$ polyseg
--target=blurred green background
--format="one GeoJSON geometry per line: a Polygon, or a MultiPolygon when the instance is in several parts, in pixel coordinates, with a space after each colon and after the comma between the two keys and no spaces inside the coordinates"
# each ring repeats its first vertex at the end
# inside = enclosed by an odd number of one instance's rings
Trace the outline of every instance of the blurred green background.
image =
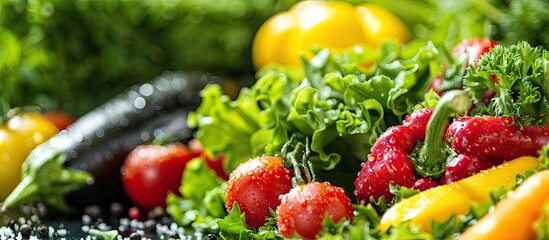
{"type": "MultiPolygon", "coordinates": [[[[277,12],[285,10],[299,0],[0,0],[0,98],[14,107],[30,105],[37,105],[46,110],[64,110],[80,116],[132,85],[148,81],[168,70],[197,70],[210,72],[237,83],[250,84],[254,79],[254,71],[251,61],[251,44],[255,33],[264,21],[277,12]]],[[[449,48],[465,37],[490,37],[502,43],[511,43],[521,40],[527,40],[533,45],[549,46],[549,0],[403,0],[395,1],[373,0],[345,0],[351,3],[374,2],[399,16],[409,27],[415,40],[430,41],[449,48]]]]}
{"type": "Polygon", "coordinates": [[[256,31],[265,20],[278,11],[288,8],[291,2],[271,0],[146,0],[138,1],[97,0],[0,0],[0,95],[13,106],[38,105],[47,110],[61,109],[80,115],[134,84],[150,80],[167,70],[198,70],[211,72],[229,78],[237,78],[253,72],[250,56],[251,42],[256,31]]]}

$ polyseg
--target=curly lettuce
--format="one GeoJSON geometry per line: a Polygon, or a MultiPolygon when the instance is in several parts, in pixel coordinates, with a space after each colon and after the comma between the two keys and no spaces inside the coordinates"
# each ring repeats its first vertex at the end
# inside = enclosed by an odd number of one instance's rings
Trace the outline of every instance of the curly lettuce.
{"type": "Polygon", "coordinates": [[[302,139],[309,138],[311,151],[310,160],[321,171],[341,176],[341,184],[348,184],[350,179],[359,169],[376,138],[388,127],[401,123],[405,115],[413,111],[414,107],[421,102],[434,72],[433,67],[439,64],[437,49],[430,43],[413,49],[403,48],[396,43],[388,42],[379,49],[375,50],[358,46],[348,51],[337,52],[322,48],[313,49],[314,56],[310,59],[303,59],[303,69],[291,70],[279,67],[273,67],[257,72],[258,79],[253,86],[243,89],[237,99],[233,100],[223,94],[220,85],[209,85],[202,92],[203,101],[199,108],[189,116],[188,125],[197,130],[195,136],[204,146],[207,152],[213,155],[223,154],[226,156],[225,169],[230,171],[249,158],[265,154],[270,155],[281,154],[282,147],[293,134],[302,139]]]}

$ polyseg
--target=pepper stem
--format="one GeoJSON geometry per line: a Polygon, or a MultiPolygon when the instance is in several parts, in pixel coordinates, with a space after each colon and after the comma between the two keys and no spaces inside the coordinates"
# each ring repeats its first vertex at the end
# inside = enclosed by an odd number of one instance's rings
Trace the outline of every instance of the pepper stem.
{"type": "Polygon", "coordinates": [[[471,100],[467,94],[461,90],[452,90],[443,95],[436,106],[432,116],[428,122],[426,130],[426,134],[424,143],[419,150],[419,154],[415,160],[415,167],[416,173],[423,177],[432,177],[437,178],[441,176],[444,171],[449,158],[453,157],[455,153],[448,145],[444,144],[444,136],[446,128],[450,118],[456,114],[464,114],[471,108],[472,104],[471,100]]]}
{"type": "Polygon", "coordinates": [[[23,165],[23,179],[4,201],[1,207],[2,210],[15,207],[32,202],[41,202],[62,211],[68,211],[72,210],[65,204],[64,197],[66,193],[93,183],[94,179],[90,173],[80,170],[67,168],[63,166],[65,159],[64,151],[57,152],[47,142],[34,149],[29,156],[33,161],[27,160],[23,165]]]}

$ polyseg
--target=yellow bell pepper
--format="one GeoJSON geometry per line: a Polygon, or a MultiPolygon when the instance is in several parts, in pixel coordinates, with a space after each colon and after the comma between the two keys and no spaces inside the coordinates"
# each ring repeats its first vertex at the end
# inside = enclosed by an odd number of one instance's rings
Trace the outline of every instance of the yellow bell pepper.
{"type": "Polygon", "coordinates": [[[0,201],[5,199],[8,195],[17,185],[21,181],[22,165],[29,153],[38,145],[47,140],[59,132],[59,130],[54,124],[43,117],[38,113],[19,113],[0,125],[0,174],[1,178],[0,191],[0,201]]]}
{"type": "Polygon", "coordinates": [[[532,157],[521,157],[456,182],[430,189],[403,200],[394,205],[385,212],[380,221],[379,230],[383,232],[387,231],[392,226],[397,226],[406,221],[414,226],[421,227],[425,232],[430,232],[431,223],[434,221],[442,222],[447,220],[452,216],[466,215],[469,211],[473,203],[481,203],[489,201],[491,197],[490,194],[492,190],[505,186],[509,186],[515,182],[516,174],[523,174],[527,171],[537,169],[541,163],[540,159],[532,157]]]}
{"type": "Polygon", "coordinates": [[[482,218],[474,225],[466,230],[459,238],[464,240],[483,239],[496,239],[503,240],[507,239],[511,240],[518,239],[536,239],[535,221],[539,218],[543,208],[549,199],[549,170],[544,170],[533,175],[528,178],[518,187],[513,191],[508,193],[505,198],[496,204],[494,211],[490,212],[482,218]]]}
{"type": "Polygon", "coordinates": [[[276,63],[287,66],[300,66],[300,54],[305,54],[309,52],[312,46],[316,45],[336,49],[344,49],[359,45],[378,46],[383,40],[392,39],[404,43],[410,39],[410,34],[404,23],[397,17],[383,8],[372,4],[363,4],[354,6],[344,2],[330,1],[309,1],[300,1],[287,11],[276,14],[265,22],[257,32],[253,42],[252,55],[254,66],[258,69],[270,63],[276,63]]]}

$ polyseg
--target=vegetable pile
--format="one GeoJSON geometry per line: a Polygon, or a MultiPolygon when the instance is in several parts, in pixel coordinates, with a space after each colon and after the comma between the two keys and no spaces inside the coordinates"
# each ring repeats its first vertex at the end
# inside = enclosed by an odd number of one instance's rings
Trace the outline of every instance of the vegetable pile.
{"type": "MultiPolygon", "coordinates": [[[[166,211],[173,227],[162,233],[174,237],[188,228],[196,236],[224,239],[468,239],[468,235],[499,239],[513,221],[501,218],[526,210],[521,223],[516,225],[516,238],[530,239],[549,235],[546,196],[542,190],[549,166],[549,58],[544,39],[544,10],[532,11],[531,15],[541,18],[527,27],[541,31],[540,38],[528,36],[518,39],[520,30],[513,27],[503,16],[525,21],[523,12],[533,6],[543,7],[545,3],[535,0],[505,3],[490,1],[456,3],[454,12],[438,1],[403,1],[404,6],[422,6],[448,15],[426,14],[413,20],[391,3],[356,3],[309,1],[301,2],[267,20],[257,33],[252,47],[256,81],[233,95],[215,75],[201,72],[166,72],[152,81],[136,85],[77,119],[63,123],[45,113],[37,114],[54,131],[47,135],[33,134],[29,149],[15,153],[22,162],[22,176],[16,188],[6,188],[1,208],[8,212],[24,204],[45,203],[52,213],[65,214],[90,210],[89,204],[112,208],[113,200],[130,207],[126,217],[138,221],[148,220],[142,214],[166,211]],[[453,28],[457,16],[465,16],[464,11],[477,17],[473,25],[466,21],[460,26],[471,31],[453,28]],[[378,31],[373,22],[397,24],[396,31],[378,31]],[[325,13],[311,22],[307,15],[318,12],[325,13]],[[348,36],[341,41],[338,31],[343,29],[348,36]],[[478,19],[487,23],[479,28],[478,19]],[[488,26],[499,31],[485,31],[488,26]]],[[[20,125],[11,122],[30,112],[28,108],[23,113],[6,115],[0,134],[0,147],[10,145],[20,125]]],[[[130,237],[124,229],[105,227],[88,234],[130,237]]],[[[1,110],[8,112],[11,107],[2,101],[1,110]]]]}
{"type": "MultiPolygon", "coordinates": [[[[548,60],[546,51],[523,42],[508,46],[494,46],[481,57],[454,75],[462,75],[462,83],[455,87],[465,89],[445,92],[440,99],[430,87],[430,79],[438,75],[433,68],[449,71],[462,63],[454,59],[445,63],[446,68],[430,67],[436,64],[440,52],[430,43],[414,49],[402,49],[388,41],[377,54],[364,48],[355,48],[348,52],[331,52],[326,49],[317,49],[313,58],[304,62],[303,73],[280,68],[270,68],[258,73],[259,79],[251,88],[242,90],[241,94],[235,101],[223,96],[218,85],[208,85],[202,92],[203,104],[189,117],[189,125],[197,127],[196,137],[211,156],[224,155],[224,168],[230,172],[257,156],[284,156],[284,145],[295,140],[310,147],[305,164],[316,172],[319,179],[344,188],[349,197],[381,214],[410,194],[443,185],[450,187],[455,182],[463,181],[487,184],[479,180],[465,180],[480,172],[524,156],[537,157],[540,149],[549,142],[549,126],[546,119],[547,103],[546,91],[547,77],[545,66],[548,60]],[[495,93],[489,101],[484,100],[486,90],[491,90],[495,93]]],[[[229,215],[218,224],[222,235],[226,237],[244,234],[242,229],[237,232],[227,219],[258,229],[254,220],[236,218],[241,214],[245,216],[256,212],[228,205],[229,215]]],[[[510,174],[508,182],[495,182],[486,194],[499,187],[512,184],[515,176],[536,168],[536,163],[525,168],[510,174]]],[[[172,198],[170,210],[176,217],[188,210],[172,198]]],[[[478,198],[475,192],[472,197],[454,198],[461,204],[473,201],[483,202],[490,198],[478,198]]],[[[446,221],[455,214],[433,218],[434,214],[416,226],[424,226],[432,221],[446,221]]],[[[270,232],[260,227],[257,233],[264,237],[270,232]]],[[[459,214],[467,214],[468,204],[461,206],[459,214]]],[[[208,202],[198,202],[198,209],[208,208],[208,202]]],[[[237,188],[230,177],[228,189],[237,188]]],[[[404,215],[415,210],[401,210],[404,215]]],[[[374,226],[372,235],[380,234],[374,226]]],[[[183,182],[183,187],[192,187],[183,182]]],[[[452,81],[443,77],[441,81],[452,81]]],[[[263,187],[255,187],[259,192],[263,187]]]]}

